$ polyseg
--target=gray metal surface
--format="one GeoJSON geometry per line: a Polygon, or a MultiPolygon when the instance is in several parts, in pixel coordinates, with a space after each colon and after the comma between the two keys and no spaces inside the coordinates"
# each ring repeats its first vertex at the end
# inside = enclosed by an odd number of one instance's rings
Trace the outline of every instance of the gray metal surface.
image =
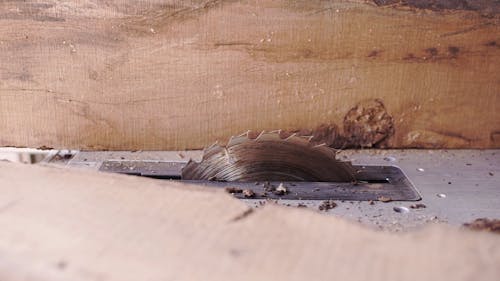
{"type": "Polygon", "coordinates": [[[181,173],[182,169],[186,164],[186,162],[163,161],[139,160],[107,160],[102,163],[98,171],[133,175],[161,179],[181,179],[181,173]]]}
{"type": "MultiPolygon", "coordinates": [[[[418,203],[424,204],[425,208],[410,208],[417,203],[395,201],[386,203],[376,202],[372,205],[365,201],[336,201],[336,207],[323,213],[331,215],[340,216],[360,222],[368,226],[396,231],[406,230],[430,223],[442,222],[457,225],[472,221],[477,218],[500,218],[500,150],[350,150],[341,152],[340,156],[344,160],[349,160],[358,165],[395,165],[401,168],[423,198],[418,203]]],[[[201,151],[166,152],[162,151],[147,151],[145,152],[79,152],[68,162],[67,166],[99,170],[104,160],[150,160],[187,161],[191,158],[200,161],[201,151]]],[[[245,199],[249,205],[259,208],[264,204],[276,203],[296,208],[300,202],[293,200],[273,200],[245,199]]],[[[322,202],[317,200],[301,200],[300,205],[317,211],[322,202]]]]}
{"type": "MultiPolygon", "coordinates": [[[[241,199],[248,197],[242,194],[241,190],[251,190],[253,199],[305,200],[337,200],[374,201],[383,198],[387,200],[402,201],[413,201],[421,199],[419,195],[399,168],[392,166],[352,166],[356,172],[356,182],[310,182],[298,181],[262,182],[250,182],[234,181],[230,182],[193,180],[187,181],[192,184],[215,188],[234,188],[241,192],[234,192],[235,197],[241,199]],[[280,183],[287,192],[275,192],[274,188],[278,187],[280,183]]],[[[107,160],[100,166],[99,171],[149,177],[159,179],[181,180],[181,172],[186,165],[185,162],[126,160],[107,160]]]]}

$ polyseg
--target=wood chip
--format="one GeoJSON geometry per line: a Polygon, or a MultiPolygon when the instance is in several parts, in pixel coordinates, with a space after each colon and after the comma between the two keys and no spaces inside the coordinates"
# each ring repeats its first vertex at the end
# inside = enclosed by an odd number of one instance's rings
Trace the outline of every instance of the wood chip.
{"type": "Polygon", "coordinates": [[[417,204],[410,205],[410,208],[415,209],[426,208],[426,205],[421,203],[417,203],[417,204]]]}
{"type": "Polygon", "coordinates": [[[274,194],[279,195],[283,195],[289,192],[288,191],[288,190],[283,183],[280,183],[278,187],[274,190],[274,194]]]}
{"type": "Polygon", "coordinates": [[[321,211],[327,211],[336,207],[338,205],[332,200],[325,200],[327,201],[323,201],[321,205],[319,205],[318,209],[321,211]]]}
{"type": "Polygon", "coordinates": [[[268,182],[264,182],[263,186],[265,191],[268,192],[274,192],[276,188],[276,187],[271,184],[271,183],[267,181],[268,182]]]}
{"type": "Polygon", "coordinates": [[[242,192],[244,196],[244,197],[248,198],[252,198],[255,197],[255,192],[251,189],[246,189],[242,191],[242,192]]]}
{"type": "Polygon", "coordinates": [[[389,197],[383,196],[379,196],[381,197],[378,197],[378,201],[384,202],[385,203],[390,202],[393,200],[389,197]]]}
{"type": "Polygon", "coordinates": [[[495,233],[500,234],[500,219],[495,219],[479,218],[470,223],[465,223],[463,226],[469,229],[479,231],[487,231],[495,233]]]}
{"type": "Polygon", "coordinates": [[[237,187],[227,187],[226,186],[225,191],[232,194],[237,193],[242,193],[243,191],[243,190],[237,187]]]}
{"type": "Polygon", "coordinates": [[[47,145],[43,145],[37,148],[39,150],[53,150],[53,147],[45,146],[47,145]]]}

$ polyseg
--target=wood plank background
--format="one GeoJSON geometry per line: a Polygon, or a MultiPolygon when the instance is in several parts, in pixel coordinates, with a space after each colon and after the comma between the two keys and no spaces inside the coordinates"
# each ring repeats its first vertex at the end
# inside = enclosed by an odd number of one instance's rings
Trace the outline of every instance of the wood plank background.
{"type": "Polygon", "coordinates": [[[133,0],[32,1],[1,1],[0,6],[0,145],[93,149],[195,149],[250,129],[313,130],[323,124],[331,127],[335,134],[350,140],[352,146],[480,148],[500,146],[500,73],[500,38],[499,15],[496,9],[466,9],[450,6],[451,10],[407,6],[389,1],[375,1],[386,6],[379,6],[372,1],[284,1],[187,1],[133,0]],[[351,130],[346,130],[348,119],[359,125],[351,130]]]}

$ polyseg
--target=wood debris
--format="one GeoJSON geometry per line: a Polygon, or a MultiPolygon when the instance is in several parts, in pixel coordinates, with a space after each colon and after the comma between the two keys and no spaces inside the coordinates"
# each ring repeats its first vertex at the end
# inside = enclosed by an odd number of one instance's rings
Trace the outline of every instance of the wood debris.
{"type": "Polygon", "coordinates": [[[421,203],[417,203],[417,204],[410,205],[411,210],[412,209],[415,209],[426,208],[426,205],[421,203]]]}
{"type": "Polygon", "coordinates": [[[477,231],[487,231],[492,232],[498,234],[500,234],[500,219],[495,219],[479,218],[470,223],[465,223],[463,226],[469,229],[477,231]]]}
{"type": "Polygon", "coordinates": [[[338,205],[332,200],[326,200],[321,203],[318,208],[321,211],[327,211],[336,207],[338,205]]]}
{"type": "Polygon", "coordinates": [[[379,196],[381,197],[378,197],[378,201],[386,203],[389,202],[390,202],[393,200],[389,197],[383,196],[379,196]]]}
{"type": "Polygon", "coordinates": [[[255,197],[255,192],[251,189],[246,189],[242,191],[243,194],[245,198],[251,198],[255,197]]]}
{"type": "Polygon", "coordinates": [[[225,190],[226,192],[231,194],[238,193],[242,193],[243,191],[243,190],[237,187],[226,187],[225,190]]]}
{"type": "Polygon", "coordinates": [[[283,195],[287,193],[288,193],[288,189],[286,187],[283,183],[280,183],[278,187],[274,190],[274,194],[279,195],[283,195]]]}

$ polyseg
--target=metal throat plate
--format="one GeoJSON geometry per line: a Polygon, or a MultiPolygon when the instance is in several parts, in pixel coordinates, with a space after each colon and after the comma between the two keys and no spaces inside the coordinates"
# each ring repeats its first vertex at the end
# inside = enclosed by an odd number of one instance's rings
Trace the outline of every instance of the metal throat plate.
{"type": "MultiPolygon", "coordinates": [[[[336,182],[231,182],[209,181],[183,181],[183,182],[215,188],[224,188],[235,191],[233,195],[237,198],[244,199],[272,199],[295,200],[329,200],[374,201],[379,200],[402,201],[416,201],[421,199],[419,194],[409,180],[399,168],[394,166],[353,166],[359,171],[356,177],[358,181],[350,183],[336,182]],[[278,192],[272,191],[282,183],[287,192],[278,192]],[[241,190],[252,190],[252,196],[246,196],[241,190]]],[[[99,169],[101,171],[170,180],[180,180],[181,170],[187,162],[131,160],[106,160],[99,169]]]]}

